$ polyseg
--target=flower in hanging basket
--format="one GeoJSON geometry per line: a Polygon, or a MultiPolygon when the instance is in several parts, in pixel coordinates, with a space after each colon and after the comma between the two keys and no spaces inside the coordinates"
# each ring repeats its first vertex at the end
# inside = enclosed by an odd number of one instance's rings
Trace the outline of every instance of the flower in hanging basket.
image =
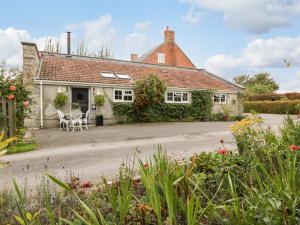
{"type": "Polygon", "coordinates": [[[29,101],[24,101],[23,104],[26,109],[30,104],[29,101]]]}
{"type": "Polygon", "coordinates": [[[12,100],[15,98],[15,95],[11,94],[6,98],[11,101],[12,100]]]}
{"type": "Polygon", "coordinates": [[[15,91],[16,90],[16,86],[12,85],[10,87],[10,91],[15,91]]]}

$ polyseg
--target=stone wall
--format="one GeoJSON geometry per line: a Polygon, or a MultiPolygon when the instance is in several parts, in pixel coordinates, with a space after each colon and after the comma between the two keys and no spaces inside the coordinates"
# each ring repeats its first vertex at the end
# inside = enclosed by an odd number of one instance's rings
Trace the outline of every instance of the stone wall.
{"type": "Polygon", "coordinates": [[[229,107],[231,111],[230,115],[237,116],[239,116],[243,114],[243,108],[242,103],[240,97],[238,93],[227,93],[226,96],[226,103],[214,103],[212,113],[217,114],[217,113],[221,113],[223,112],[223,108],[224,106],[228,106],[229,107]]]}

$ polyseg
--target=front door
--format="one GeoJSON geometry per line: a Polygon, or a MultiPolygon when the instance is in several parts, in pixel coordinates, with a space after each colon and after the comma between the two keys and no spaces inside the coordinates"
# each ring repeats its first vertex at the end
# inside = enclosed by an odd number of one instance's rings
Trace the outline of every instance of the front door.
{"type": "Polygon", "coordinates": [[[89,108],[89,89],[87,88],[72,88],[72,107],[75,108],[80,108],[81,112],[86,113],[89,108]]]}

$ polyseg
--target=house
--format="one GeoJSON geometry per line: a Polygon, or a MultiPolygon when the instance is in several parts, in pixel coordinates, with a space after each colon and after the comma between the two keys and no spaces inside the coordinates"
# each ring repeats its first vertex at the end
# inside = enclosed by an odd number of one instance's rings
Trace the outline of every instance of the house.
{"type": "Polygon", "coordinates": [[[139,58],[137,54],[131,54],[131,61],[72,55],[70,49],[70,33],[68,33],[68,50],[66,54],[39,51],[35,43],[22,42],[23,50],[23,62],[24,82],[28,87],[32,89],[33,97],[36,103],[32,110],[30,118],[27,122],[27,126],[32,127],[52,127],[57,126],[57,117],[53,102],[58,92],[64,92],[68,97],[68,102],[61,110],[68,114],[71,110],[72,103],[79,102],[82,112],[91,109],[90,123],[95,123],[94,96],[101,93],[105,93],[105,96],[111,100],[106,102],[102,110],[104,118],[104,122],[108,124],[116,122],[112,111],[111,102],[133,102],[134,98],[133,87],[135,81],[146,77],[153,74],[166,82],[167,88],[165,99],[166,103],[191,103],[191,91],[196,90],[214,90],[214,99],[213,113],[217,113],[222,112],[222,106],[226,105],[230,106],[233,115],[241,115],[243,110],[239,97],[242,91],[241,87],[209,72],[203,69],[197,69],[191,61],[175,42],[175,32],[167,28],[164,32],[164,42],[139,58]]]}

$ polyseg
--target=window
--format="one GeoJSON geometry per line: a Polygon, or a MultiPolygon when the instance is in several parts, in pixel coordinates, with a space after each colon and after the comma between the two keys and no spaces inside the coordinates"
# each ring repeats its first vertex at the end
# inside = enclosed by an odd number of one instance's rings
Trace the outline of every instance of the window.
{"type": "Polygon", "coordinates": [[[113,98],[115,102],[133,102],[133,91],[131,90],[114,90],[114,94],[113,98]]]}
{"type": "Polygon", "coordinates": [[[115,78],[115,75],[113,73],[109,72],[101,72],[101,76],[105,78],[115,78]]]}
{"type": "Polygon", "coordinates": [[[214,94],[214,103],[218,103],[222,104],[226,103],[226,94],[214,94]]]}
{"type": "Polygon", "coordinates": [[[189,101],[189,96],[188,92],[176,92],[168,91],[166,95],[166,102],[169,103],[188,103],[189,101]]]}
{"type": "Polygon", "coordinates": [[[165,63],[165,54],[163,53],[158,53],[157,55],[158,59],[158,63],[165,63]]]}
{"type": "Polygon", "coordinates": [[[120,79],[130,79],[130,76],[128,74],[116,73],[116,76],[120,79]]]}

